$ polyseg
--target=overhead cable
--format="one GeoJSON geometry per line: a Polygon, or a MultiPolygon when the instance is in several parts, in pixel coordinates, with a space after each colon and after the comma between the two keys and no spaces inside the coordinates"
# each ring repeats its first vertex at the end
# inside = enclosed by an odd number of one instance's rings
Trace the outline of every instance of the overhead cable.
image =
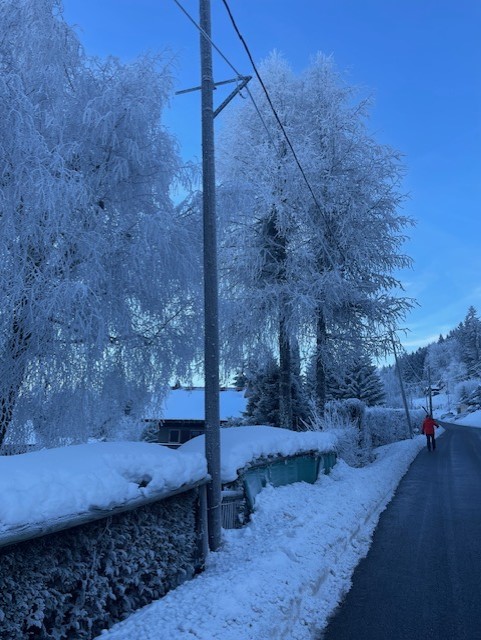
{"type": "MultiPolygon", "coordinates": [[[[211,38],[182,5],[178,0],[173,0],[174,2],[189,20],[209,42],[211,45],[219,54],[226,63],[235,73],[238,79],[241,79],[243,76],[234,66],[215,43],[213,42],[211,38]]],[[[260,119],[265,129],[270,141],[274,147],[276,146],[274,141],[262,115],[247,84],[245,88],[260,119]]]]}

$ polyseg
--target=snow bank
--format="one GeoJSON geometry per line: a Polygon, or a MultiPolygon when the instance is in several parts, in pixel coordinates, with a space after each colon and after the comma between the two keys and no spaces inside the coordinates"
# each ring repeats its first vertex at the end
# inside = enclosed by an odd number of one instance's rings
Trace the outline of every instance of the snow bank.
{"type": "Polygon", "coordinates": [[[187,483],[193,483],[206,476],[206,464],[203,455],[182,453],[157,444],[133,442],[87,444],[51,449],[19,455],[0,457],[0,533],[16,526],[41,523],[62,517],[84,513],[94,509],[108,509],[143,496],[147,497],[154,493],[174,490],[187,483]]]}
{"type": "MultiPolygon", "coordinates": [[[[290,456],[311,451],[327,452],[335,450],[337,439],[334,432],[297,432],[270,426],[245,426],[239,427],[222,428],[220,432],[221,452],[221,481],[225,483],[236,479],[238,470],[243,468],[254,460],[259,458],[271,456],[290,456]]],[[[180,446],[179,451],[191,453],[203,453],[205,448],[205,436],[201,435],[180,446]]]]}
{"type": "Polygon", "coordinates": [[[313,640],[319,636],[328,618],[349,588],[351,576],[357,563],[367,552],[380,514],[391,499],[400,480],[417,454],[425,445],[425,437],[411,439],[379,448],[376,462],[366,467],[353,469],[340,460],[329,476],[321,476],[317,484],[298,483],[278,488],[266,487],[258,497],[256,511],[251,522],[243,529],[224,532],[224,543],[220,551],[209,556],[206,571],[101,635],[103,640],[313,640]]]}
{"type": "Polygon", "coordinates": [[[454,419],[453,422],[460,425],[465,426],[477,427],[481,428],[481,410],[479,410],[463,416],[458,419],[454,419]]]}

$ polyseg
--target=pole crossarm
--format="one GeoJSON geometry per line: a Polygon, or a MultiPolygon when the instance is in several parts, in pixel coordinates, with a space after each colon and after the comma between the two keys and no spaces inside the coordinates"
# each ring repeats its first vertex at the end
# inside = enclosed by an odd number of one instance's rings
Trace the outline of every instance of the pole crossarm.
{"type": "MultiPolygon", "coordinates": [[[[252,78],[252,76],[239,76],[236,78],[227,80],[214,83],[214,88],[224,85],[236,82],[239,83],[235,90],[230,93],[229,95],[219,106],[213,113],[214,118],[227,106],[240,91],[245,88],[248,83],[252,78]]],[[[202,86],[195,87],[177,91],[174,95],[180,95],[185,94],[191,92],[202,90],[202,86]]]]}
{"type": "Polygon", "coordinates": [[[248,83],[252,78],[252,76],[245,76],[235,89],[229,95],[217,108],[213,114],[214,119],[232,100],[248,83]]]}
{"type": "MultiPolygon", "coordinates": [[[[215,89],[215,87],[224,85],[237,82],[243,82],[247,77],[249,81],[252,76],[238,76],[238,77],[218,82],[213,85],[215,89]]],[[[177,91],[176,91],[174,95],[180,95],[185,94],[190,92],[199,91],[202,89],[202,86],[197,86],[195,87],[189,88],[177,91]]],[[[246,82],[245,84],[242,86],[245,86],[246,82]]]]}

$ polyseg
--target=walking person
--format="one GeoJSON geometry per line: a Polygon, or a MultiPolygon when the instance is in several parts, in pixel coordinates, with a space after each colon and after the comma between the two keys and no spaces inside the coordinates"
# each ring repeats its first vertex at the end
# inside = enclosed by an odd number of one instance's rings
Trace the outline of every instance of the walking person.
{"type": "Polygon", "coordinates": [[[435,451],[436,446],[435,437],[435,428],[438,428],[438,424],[433,418],[430,414],[427,414],[423,421],[422,426],[422,433],[426,435],[428,451],[435,451]]]}

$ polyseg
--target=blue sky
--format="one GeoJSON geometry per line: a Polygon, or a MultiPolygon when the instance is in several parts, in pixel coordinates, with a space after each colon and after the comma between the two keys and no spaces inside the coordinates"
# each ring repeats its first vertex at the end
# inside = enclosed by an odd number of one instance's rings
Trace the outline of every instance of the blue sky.
{"type": "MultiPolygon", "coordinates": [[[[317,51],[332,54],[339,68],[346,71],[349,83],[361,87],[363,94],[374,96],[370,127],[377,140],[403,151],[407,172],[404,189],[410,194],[404,212],[417,221],[404,250],[414,259],[414,268],[400,274],[408,296],[416,298],[418,305],[405,320],[409,333],[402,341],[408,352],[428,343],[460,322],[471,304],[481,313],[481,253],[478,249],[481,236],[481,6],[479,0],[245,0],[230,0],[229,5],[257,63],[274,49],[281,51],[296,71],[302,70],[317,51]]],[[[176,64],[176,90],[199,85],[199,33],[172,0],[64,0],[66,20],[75,26],[87,53],[102,56],[111,54],[128,61],[145,50],[156,51],[168,48],[176,64]]],[[[184,159],[200,158],[199,95],[191,94],[175,97],[165,122],[181,143],[184,159]]],[[[221,0],[212,0],[212,39],[241,74],[252,75],[249,61],[229,21],[221,0]]],[[[214,74],[217,81],[233,77],[233,73],[218,54],[214,53],[214,74]]],[[[198,20],[198,0],[180,0],[188,12],[198,20]]],[[[225,96],[219,91],[217,103],[225,96]]]]}

